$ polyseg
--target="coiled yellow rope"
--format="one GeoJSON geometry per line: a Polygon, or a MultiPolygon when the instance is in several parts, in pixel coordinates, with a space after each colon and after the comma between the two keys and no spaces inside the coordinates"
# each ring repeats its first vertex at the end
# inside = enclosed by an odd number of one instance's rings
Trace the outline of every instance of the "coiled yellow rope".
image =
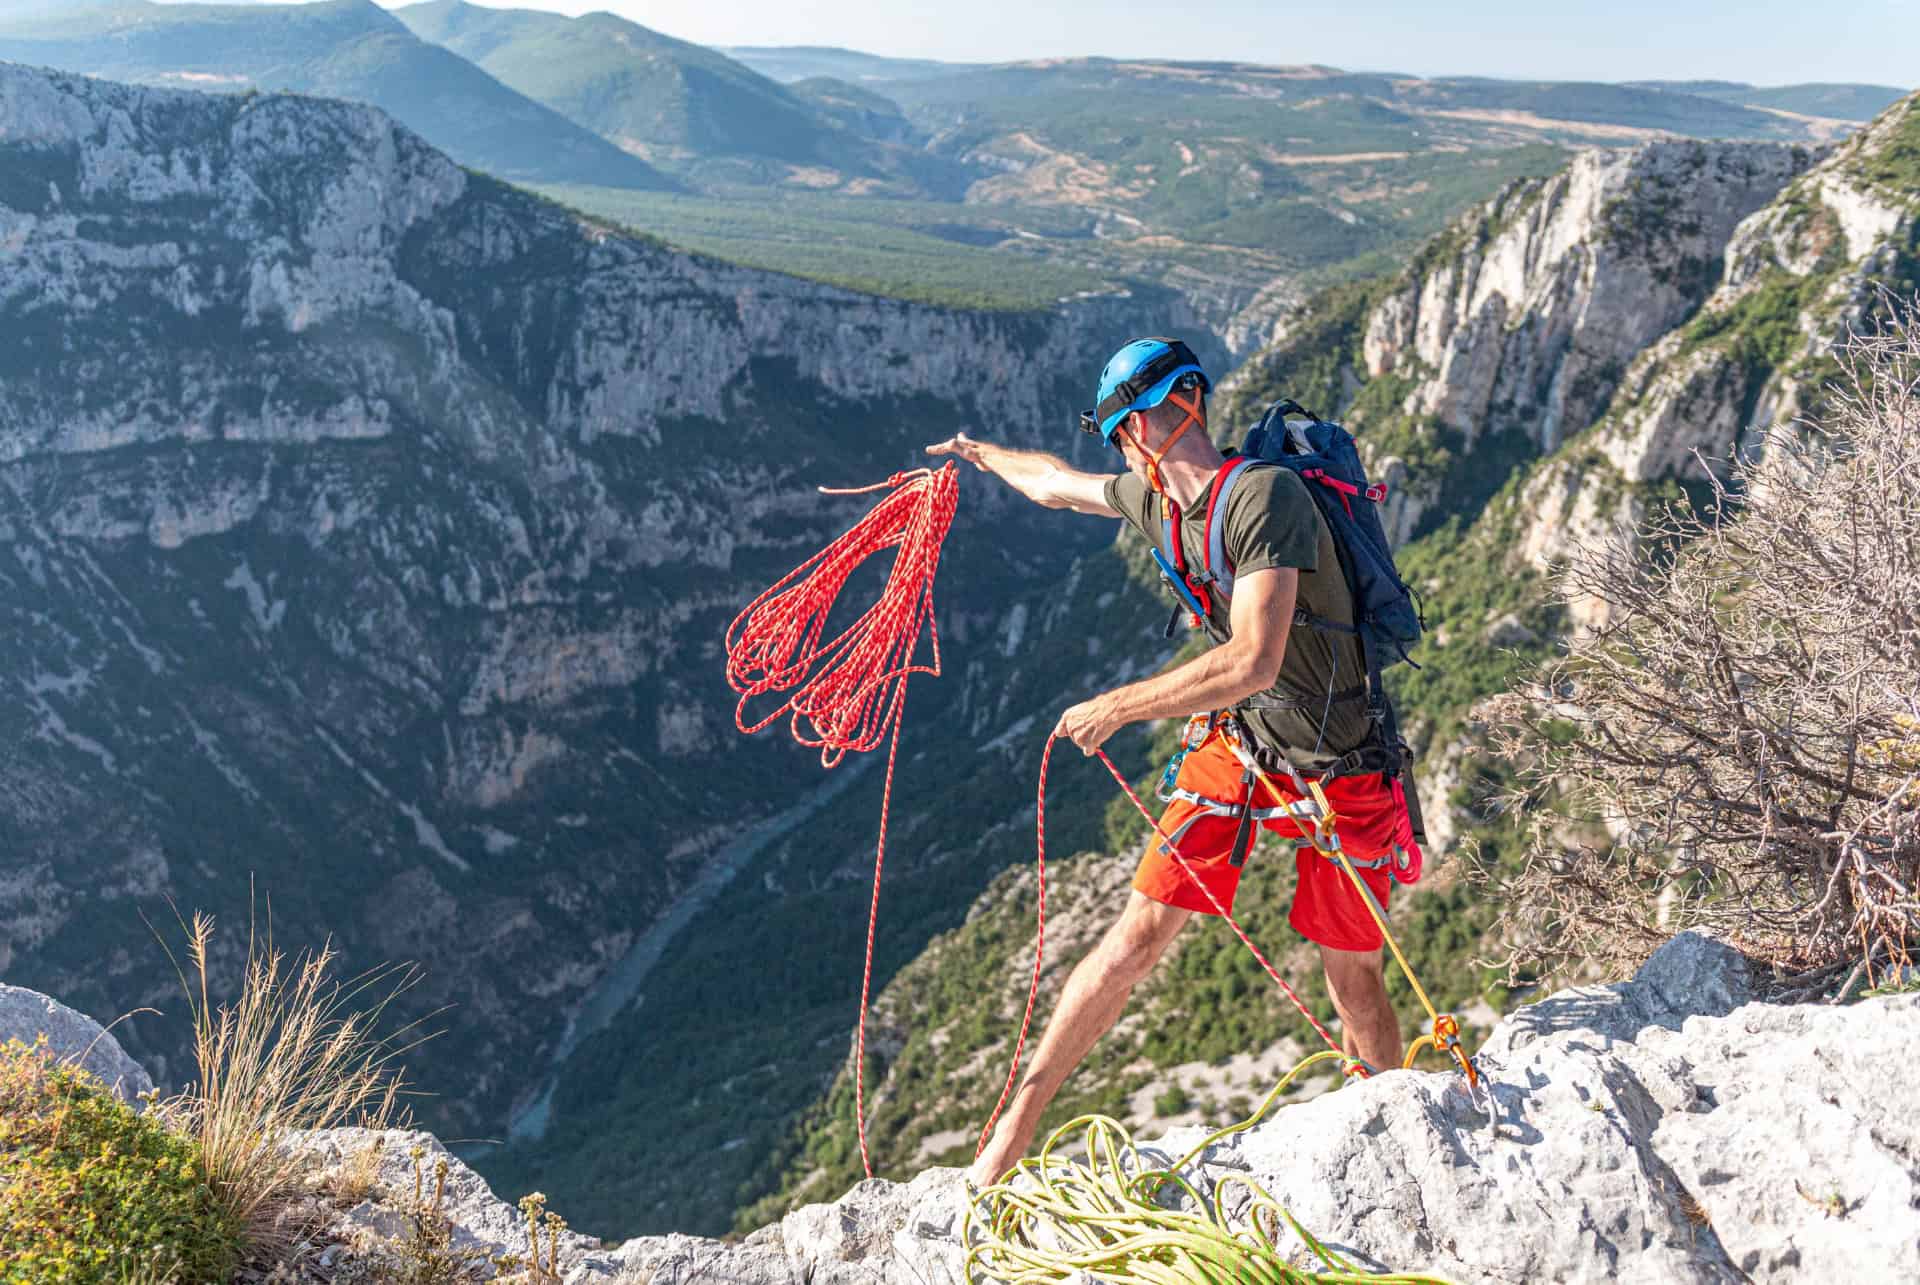
{"type": "Polygon", "coordinates": [[[1132,1285],[1448,1285],[1439,1277],[1416,1274],[1373,1274],[1360,1269],[1321,1243],[1255,1182],[1235,1174],[1220,1178],[1210,1200],[1180,1174],[1211,1145],[1258,1123],[1299,1076],[1317,1064],[1341,1061],[1339,1053],[1324,1050],[1305,1059],[1283,1077],[1249,1119],[1213,1134],[1168,1169],[1147,1169],[1129,1131],[1118,1121],[1103,1115],[1083,1115],[1055,1129],[1037,1156],[1022,1161],[1005,1180],[973,1196],[962,1231],[967,1279],[1008,1285],[1044,1285],[1081,1279],[1132,1285]],[[1321,1269],[1304,1270],[1290,1266],[1278,1245],[1284,1224],[1320,1262],[1321,1269]],[[1166,1185],[1184,1192],[1189,1209],[1161,1208],[1153,1198],[1166,1185]],[[1242,1190],[1249,1201],[1237,1217],[1228,1214],[1229,1196],[1242,1190]],[[1058,1156],[1077,1135],[1085,1161],[1058,1156]]]}

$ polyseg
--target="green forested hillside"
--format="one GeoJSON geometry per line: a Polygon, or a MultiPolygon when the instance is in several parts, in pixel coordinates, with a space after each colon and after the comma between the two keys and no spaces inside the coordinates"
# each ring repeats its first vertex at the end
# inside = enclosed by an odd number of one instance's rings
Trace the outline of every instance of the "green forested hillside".
{"type": "Polygon", "coordinates": [[[1811,116],[1861,122],[1870,120],[1904,96],[1910,89],[1864,84],[1802,84],[1768,87],[1723,81],[1650,81],[1633,83],[1645,87],[1700,96],[1751,107],[1796,113],[1811,116]]]}
{"type": "Polygon", "coordinates": [[[653,168],[556,112],[508,88],[466,60],[417,38],[369,0],[334,0],[294,6],[160,5],[138,0],[98,0],[36,15],[10,16],[0,11],[0,59],[125,81],[221,91],[281,89],[366,102],[383,108],[435,145],[465,163],[517,181],[589,182],[620,189],[669,189],[675,185],[653,168]]]}
{"type": "Polygon", "coordinates": [[[668,37],[609,13],[593,13],[576,20],[546,12],[484,8],[454,0],[437,0],[400,9],[394,15],[419,37],[465,57],[504,83],[629,151],[664,161],[747,157],[794,166],[828,164],[871,168],[857,154],[857,143],[804,97],[712,50],[668,37]]]}
{"type": "MultiPolygon", "coordinates": [[[[542,186],[546,194],[596,215],[726,259],[862,289],[966,307],[1025,308],[1086,291],[1120,292],[1142,278],[1196,291],[1208,326],[1220,326],[1263,285],[1299,283],[1294,289],[1386,270],[1461,209],[1518,176],[1548,173],[1565,159],[1559,148],[1537,143],[1462,157],[1452,153],[1373,159],[1309,170],[1294,198],[1266,199],[1230,178],[1189,181],[1139,205],[1156,219],[1118,222],[1103,202],[1081,204],[1017,194],[1006,200],[953,202],[876,199],[838,193],[768,192],[753,199],[637,192],[575,184],[542,186]]],[[[1293,185],[1283,174],[1271,180],[1276,188],[1293,185]]]]}
{"type": "Polygon", "coordinates": [[[966,68],[968,64],[888,57],[840,47],[814,46],[722,46],[720,51],[778,81],[791,82],[817,77],[836,78],[856,83],[874,84],[948,74],[966,68]]]}
{"type": "MultiPolygon", "coordinates": [[[[1031,298],[1025,289],[1003,297],[997,279],[1018,283],[1025,266],[996,267],[995,255],[1038,258],[1118,283],[1139,278],[1175,282],[1227,316],[1262,289],[1297,298],[1317,284],[1387,269],[1457,212],[1516,176],[1548,172],[1574,143],[1621,145],[1667,133],[1707,137],[1798,138],[1825,136],[1829,127],[1705,95],[1652,86],[1419,78],[1325,68],[1085,59],[989,66],[897,68],[799,51],[794,62],[760,61],[763,70],[830,70],[898,105],[926,160],[913,179],[927,194],[956,196],[952,218],[880,198],[848,173],[805,194],[786,187],[720,211],[689,202],[635,200],[572,189],[565,199],[713,252],[784,270],[954,300],[1031,298]],[[944,241],[984,251],[974,255],[934,243],[944,241]],[[869,246],[871,225],[889,231],[869,246]]],[[[782,52],[745,51],[749,63],[782,52]]]]}

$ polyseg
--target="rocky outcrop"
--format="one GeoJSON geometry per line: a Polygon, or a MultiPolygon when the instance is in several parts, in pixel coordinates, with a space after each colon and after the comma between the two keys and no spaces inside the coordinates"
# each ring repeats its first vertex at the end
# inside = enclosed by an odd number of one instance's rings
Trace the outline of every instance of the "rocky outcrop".
{"type": "Polygon", "coordinates": [[[1427,250],[1404,284],[1383,299],[1368,320],[1362,346],[1367,376],[1419,373],[1404,408],[1458,430],[1469,447],[1484,432],[1517,427],[1547,451],[1597,418],[1625,366],[1646,345],[1690,314],[1714,282],[1715,268],[1735,227],[1810,165],[1816,154],[1801,146],[1671,141],[1624,151],[1584,151],[1556,176],[1516,184],[1427,250]]]}
{"type": "Polygon", "coordinates": [[[131,1102],[154,1087],[148,1073],[125,1053],[112,1034],[90,1018],[45,995],[0,982],[0,1046],[13,1041],[32,1047],[44,1040],[45,1051],[58,1061],[73,1063],[100,1079],[124,1100],[131,1102]]]}
{"type": "MultiPolygon", "coordinates": [[[[1799,416],[1818,407],[1825,383],[1838,373],[1834,354],[1850,332],[1872,325],[1885,287],[1911,299],[1920,285],[1920,176],[1904,186],[1879,177],[1920,131],[1920,104],[1910,97],[1783,188],[1778,196],[1740,222],[1726,239],[1720,274],[1701,305],[1666,328],[1629,362],[1591,434],[1539,468],[1522,495],[1515,565],[1542,569],[1638,520],[1646,509],[1649,485],[1668,479],[1699,480],[1763,449],[1769,432],[1789,429],[1799,416]]],[[[1592,604],[1575,623],[1598,624],[1605,604],[1592,604]]]]}
{"type": "MultiPolygon", "coordinates": [[[[1196,1166],[1200,1189],[1230,1173],[1258,1182],[1326,1243],[1374,1268],[1422,1269],[1468,1285],[1635,1280],[1705,1282],[1911,1279],[1920,1274],[1919,1126],[1899,1089],[1920,1031],[1920,993],[1877,998],[1846,1006],[1772,1006],[1755,998],[1754,979],[1738,952],[1690,932],[1667,944],[1630,982],[1564,991],[1507,1017],[1477,1055],[1495,1110],[1490,1119],[1455,1072],[1393,1072],[1293,1106],[1208,1150],[1196,1166]]],[[[900,1285],[960,1277],[966,1197],[958,1170],[929,1170],[909,1183],[863,1182],[834,1204],[808,1206],[732,1245],[685,1236],[643,1237],[607,1251],[573,1240],[562,1255],[568,1284],[900,1285]]],[[[455,1220],[473,1242],[517,1249],[518,1223],[454,1163],[455,1220]]],[[[1164,1164],[1201,1142],[1208,1130],[1187,1126],[1146,1146],[1164,1164]]],[[[324,1139],[330,1154],[343,1155],[366,1142],[338,1132],[324,1139]]]]}
{"type": "Polygon", "coordinates": [[[1632,148],[1585,150],[1550,178],[1517,180],[1423,247],[1406,270],[1387,282],[1321,297],[1314,312],[1289,316],[1274,347],[1249,359],[1222,390],[1231,416],[1243,421],[1266,399],[1293,395],[1318,410],[1330,407],[1355,431],[1374,474],[1390,488],[1383,514],[1390,538],[1401,544],[1453,513],[1472,514],[1511,472],[1579,435],[1601,418],[1640,352],[1692,316],[1714,290],[1736,229],[1818,161],[1820,151],[1801,145],[1667,140],[1632,148]]]}

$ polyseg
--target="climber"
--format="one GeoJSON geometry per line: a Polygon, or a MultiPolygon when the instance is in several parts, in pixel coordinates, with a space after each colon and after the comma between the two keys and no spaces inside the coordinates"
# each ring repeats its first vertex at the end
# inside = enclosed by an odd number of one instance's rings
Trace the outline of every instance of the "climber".
{"type": "MultiPolygon", "coordinates": [[[[1222,908],[1229,912],[1257,824],[1295,838],[1298,798],[1283,776],[1256,778],[1246,756],[1285,757],[1307,778],[1319,777],[1335,813],[1341,843],[1384,908],[1395,863],[1416,845],[1405,796],[1379,754],[1377,726],[1367,717],[1365,667],[1353,633],[1295,626],[1302,619],[1352,623],[1353,604],[1329,530],[1299,476],[1283,467],[1246,469],[1217,516],[1233,588],[1202,603],[1181,590],[1219,645],[1152,677],[1115,688],[1065,709],[1054,732],[1090,755],[1128,723],[1196,715],[1189,721],[1161,825],[1222,908]]],[[[966,460],[1040,505],[1124,521],[1158,548],[1165,516],[1175,522],[1185,549],[1207,549],[1210,494],[1227,461],[1207,432],[1209,380],[1188,347],[1176,340],[1141,339],[1119,348],[1101,373],[1095,410],[1081,415],[1081,426],[1121,453],[1125,473],[1083,473],[1052,454],[1006,447],[959,434],[926,450],[966,460]]],[[[1045,1109],[1074,1068],[1121,1015],[1132,988],[1143,980],[1192,914],[1216,911],[1155,836],[1136,870],[1128,903],[1094,949],[1073,969],[1019,1089],[967,1177],[982,1189],[1003,1176],[1027,1150],[1045,1109]]],[[[1384,986],[1382,934],[1344,871],[1301,844],[1290,923],[1318,948],[1348,1055],[1378,1069],[1400,1066],[1402,1034],[1384,986]]]]}

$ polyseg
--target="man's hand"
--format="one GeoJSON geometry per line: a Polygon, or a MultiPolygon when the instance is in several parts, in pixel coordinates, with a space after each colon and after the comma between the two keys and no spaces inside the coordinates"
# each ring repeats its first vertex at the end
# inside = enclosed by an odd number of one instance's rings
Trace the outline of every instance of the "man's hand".
{"type": "Polygon", "coordinates": [[[1112,693],[1106,693],[1070,707],[1063,712],[1053,732],[1054,737],[1068,739],[1078,746],[1086,756],[1091,756],[1129,720],[1120,714],[1112,693]]]}
{"type": "Polygon", "coordinates": [[[927,455],[952,455],[973,464],[977,469],[993,473],[1030,500],[1049,508],[1065,508],[1084,514],[1116,518],[1121,515],[1106,503],[1104,491],[1108,476],[1078,472],[1057,457],[1042,452],[1018,449],[974,439],[962,432],[925,448],[927,455]]]}
{"type": "Polygon", "coordinates": [[[962,431],[947,440],[927,446],[924,451],[930,455],[952,455],[971,463],[980,471],[990,471],[985,459],[985,445],[969,437],[962,431]]]}

